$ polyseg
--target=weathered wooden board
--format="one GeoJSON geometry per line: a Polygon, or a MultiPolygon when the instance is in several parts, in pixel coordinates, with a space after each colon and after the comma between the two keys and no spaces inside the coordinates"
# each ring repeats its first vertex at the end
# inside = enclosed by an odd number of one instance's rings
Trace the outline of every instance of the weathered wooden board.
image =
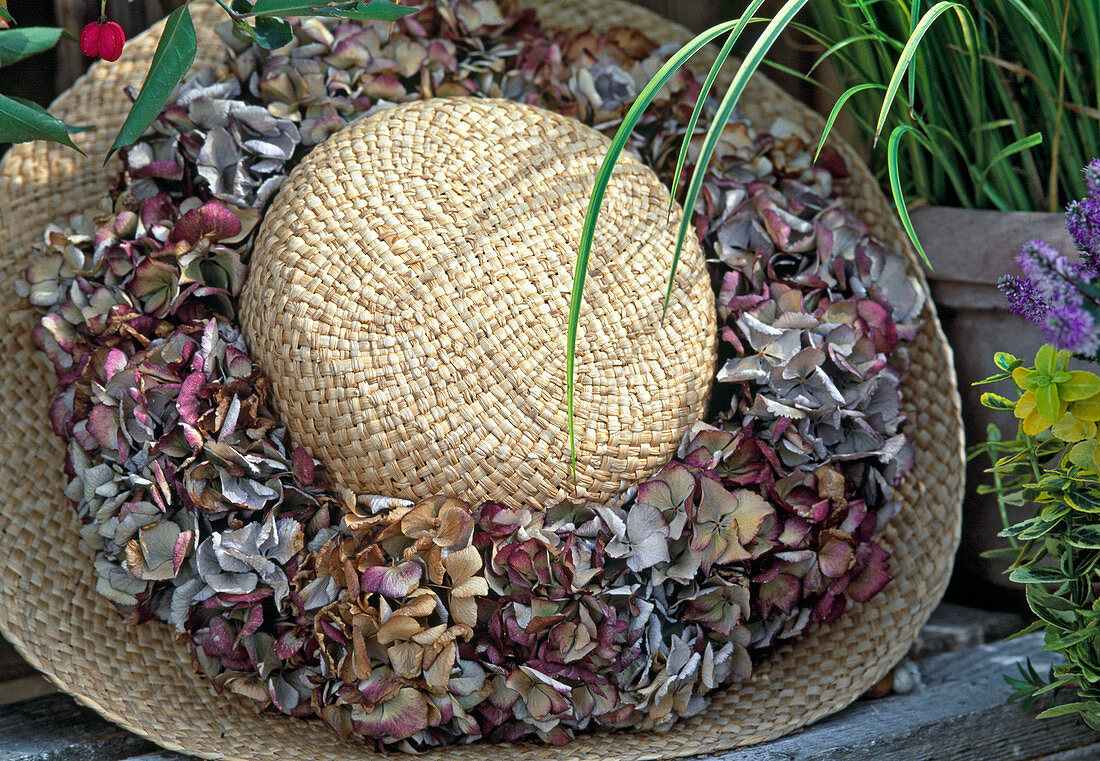
{"type": "Polygon", "coordinates": [[[73,699],[59,694],[44,697],[0,707],[0,761],[117,761],[157,750],[156,746],[105,721],[92,711],[77,705],[73,699]]]}
{"type": "Polygon", "coordinates": [[[929,620],[919,633],[908,654],[911,659],[921,659],[931,656],[965,649],[984,644],[1001,640],[1023,628],[1027,622],[1021,614],[980,610],[943,601],[935,610],[929,620]]]}
{"type": "MultiPolygon", "coordinates": [[[[1035,634],[1010,642],[1000,642],[921,660],[922,686],[908,694],[861,702],[801,732],[775,742],[737,752],[708,757],[708,761],[898,761],[1027,761],[1096,744],[1100,737],[1070,717],[1039,721],[1004,701],[1010,691],[1001,675],[1016,672],[1016,665],[1029,657],[1041,673],[1051,664],[1051,655],[1041,652],[1042,634],[1035,634]]],[[[1076,756],[1068,756],[1066,761],[1078,761],[1076,756]]],[[[1093,761],[1100,756],[1082,756],[1093,761]]]]}
{"type": "MultiPolygon", "coordinates": [[[[1016,664],[1030,656],[1038,669],[1046,669],[1051,656],[1041,653],[1041,635],[1032,635],[1013,642],[1001,642],[928,658],[919,662],[923,684],[909,694],[860,701],[848,709],[794,735],[766,745],[696,760],[701,761],[946,761],[1095,761],[1100,758],[1100,737],[1070,718],[1040,721],[1003,702],[1009,691],[1001,675],[1015,672],[1016,664]]],[[[53,695],[0,708],[0,761],[188,761],[186,757],[163,751],[112,726],[64,695],[53,695]]]]}

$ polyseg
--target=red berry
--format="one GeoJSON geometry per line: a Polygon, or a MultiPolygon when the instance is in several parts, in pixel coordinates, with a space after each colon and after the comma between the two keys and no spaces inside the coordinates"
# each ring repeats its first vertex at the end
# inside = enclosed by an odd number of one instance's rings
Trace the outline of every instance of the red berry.
{"type": "Polygon", "coordinates": [[[114,22],[101,23],[97,22],[91,22],[84,27],[80,36],[80,47],[83,54],[89,57],[98,57],[108,61],[115,61],[120,57],[125,41],[125,34],[120,25],[114,22]]]}
{"type": "Polygon", "coordinates": [[[103,60],[110,61],[115,61],[120,57],[125,43],[125,35],[121,26],[114,22],[109,22],[103,26],[100,32],[99,43],[99,55],[103,60]]]}
{"type": "Polygon", "coordinates": [[[91,22],[84,27],[81,33],[79,42],[81,51],[86,57],[98,57],[99,53],[101,25],[95,22],[91,22]]]}

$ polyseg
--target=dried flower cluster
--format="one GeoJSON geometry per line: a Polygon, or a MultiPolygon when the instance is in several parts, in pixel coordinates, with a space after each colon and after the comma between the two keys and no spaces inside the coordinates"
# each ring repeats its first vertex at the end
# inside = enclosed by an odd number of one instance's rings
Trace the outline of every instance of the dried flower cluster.
{"type": "MultiPolygon", "coordinates": [[[[924,296],[902,261],[881,249],[831,192],[845,165],[835,152],[813,165],[810,134],[781,119],[764,134],[740,118],[729,123],[695,217],[715,278],[725,355],[718,412],[686,435],[676,459],[616,507],[568,502],[537,512],[435,497],[416,504],[328,488],[319,465],[292,444],[267,404],[268,388],[233,325],[252,233],[267,200],[307,149],[354,118],[399,101],[452,94],[507,97],[555,109],[611,132],[666,53],[634,29],[567,35],[542,31],[531,14],[503,18],[491,1],[437,2],[393,27],[313,20],[296,23],[293,43],[271,54],[230,39],[233,56],[226,67],[190,78],[150,133],[126,153],[126,172],[103,204],[48,230],[21,292],[44,314],[34,336],[60,378],[50,420],[68,444],[69,490],[96,558],[97,588],[137,620],[160,618],[192,637],[197,664],[217,686],[292,716],[319,716],[341,735],[411,750],[458,740],[539,738],[556,744],[591,726],[663,729],[703,709],[710,690],[751,676],[752,654],[802,634],[876,594],[889,581],[888,556],[874,538],[896,508],[892,487],[912,462],[898,386],[924,296]]],[[[669,182],[700,83],[685,72],[673,81],[635,132],[630,148],[669,182]]]]}
{"type": "Polygon", "coordinates": [[[1033,240],[1026,243],[1016,258],[1023,276],[1005,275],[999,285],[1008,298],[1010,310],[1041,328],[1045,340],[1058,348],[1091,358],[1100,353],[1100,159],[1094,159],[1084,169],[1089,195],[1068,205],[1065,216],[1067,229],[1080,251],[1079,261],[1072,261],[1043,240],[1033,240]]]}

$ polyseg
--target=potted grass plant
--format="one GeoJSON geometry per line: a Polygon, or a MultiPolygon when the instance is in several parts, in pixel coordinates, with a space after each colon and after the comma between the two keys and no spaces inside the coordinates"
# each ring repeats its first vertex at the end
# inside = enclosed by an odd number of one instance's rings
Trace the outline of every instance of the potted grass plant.
{"type": "MultiPolygon", "coordinates": [[[[867,145],[868,163],[893,199],[914,240],[926,251],[932,266],[929,277],[955,357],[964,403],[967,440],[982,442],[990,422],[1004,428],[1012,422],[1006,412],[984,408],[972,383],[996,372],[991,359],[1002,346],[1006,325],[1012,326],[1014,351],[1030,357],[1044,341],[1040,329],[1010,315],[996,285],[1002,274],[1017,271],[1012,259],[1027,240],[1040,237],[1066,256],[1076,251],[1059,212],[1067,199],[1083,196],[1087,190],[1080,168],[1100,152],[1100,40],[1095,33],[1100,12],[1094,0],[1059,0],[1037,3],[1014,0],[982,0],[974,4],[818,1],[807,6],[812,23],[797,27],[824,50],[817,63],[829,62],[845,86],[829,122],[844,108],[867,145]],[[894,102],[883,108],[883,93],[894,102]],[[904,64],[905,77],[895,76],[904,64]]],[[[958,595],[987,601],[1014,588],[1005,579],[1003,563],[982,555],[999,544],[1000,517],[996,500],[977,491],[984,465],[974,460],[969,466],[963,540],[955,586],[958,595]]]]}

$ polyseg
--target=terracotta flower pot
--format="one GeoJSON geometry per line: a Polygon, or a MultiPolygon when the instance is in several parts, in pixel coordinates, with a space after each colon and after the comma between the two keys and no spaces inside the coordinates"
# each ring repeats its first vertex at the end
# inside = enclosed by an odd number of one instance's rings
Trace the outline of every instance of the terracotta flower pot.
{"type": "MultiPolygon", "coordinates": [[[[1006,299],[996,286],[1001,275],[1019,273],[1015,258],[1025,241],[1041,238],[1072,258],[1077,250],[1065,227],[1062,213],[984,211],[944,207],[925,207],[912,212],[913,224],[934,268],[927,275],[947,338],[952,347],[962,402],[967,447],[986,441],[987,426],[994,422],[1008,438],[1014,434],[1016,422],[1011,413],[990,410],[979,403],[982,392],[993,388],[972,384],[997,372],[992,360],[995,352],[1006,351],[1029,361],[1044,340],[1038,328],[1009,312],[1006,299]]],[[[995,496],[977,494],[977,485],[990,482],[988,457],[980,456],[968,463],[963,518],[963,533],[950,592],[957,599],[981,605],[1023,605],[1022,589],[1006,579],[1007,561],[981,558],[984,551],[1005,546],[1005,540],[997,536],[1003,525],[995,496]]],[[[1018,521],[1022,514],[1009,516],[1018,521]]]]}

